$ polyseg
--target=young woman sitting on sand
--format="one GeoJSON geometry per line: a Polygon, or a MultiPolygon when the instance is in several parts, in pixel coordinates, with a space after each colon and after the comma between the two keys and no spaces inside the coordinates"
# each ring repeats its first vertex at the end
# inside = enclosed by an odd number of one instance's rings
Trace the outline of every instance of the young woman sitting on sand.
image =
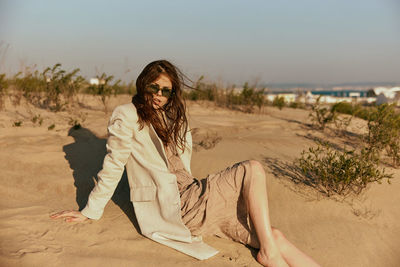
{"type": "Polygon", "coordinates": [[[166,60],[158,60],[147,65],[136,80],[137,93],[132,99],[132,103],[117,106],[111,116],[108,127],[107,154],[104,159],[102,170],[98,174],[98,182],[90,193],[86,207],[82,211],[67,210],[53,214],[50,218],[64,218],[68,222],[82,222],[88,219],[98,220],[102,215],[105,206],[113,194],[126,166],[131,196],[135,212],[142,234],[151,239],[199,259],[205,259],[215,255],[218,251],[203,242],[200,235],[215,235],[233,240],[259,249],[256,261],[265,266],[318,266],[318,264],[288,241],[281,232],[270,224],[266,184],[266,175],[262,166],[258,161],[250,160],[239,162],[224,170],[200,180],[191,175],[190,164],[192,148],[192,139],[185,112],[185,105],[182,95],[183,80],[184,76],[176,67],[166,60]]]}

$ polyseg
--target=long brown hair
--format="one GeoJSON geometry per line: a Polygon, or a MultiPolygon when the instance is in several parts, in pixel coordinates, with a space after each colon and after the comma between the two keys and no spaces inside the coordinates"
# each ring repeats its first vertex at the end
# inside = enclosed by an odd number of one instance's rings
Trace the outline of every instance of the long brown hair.
{"type": "Polygon", "coordinates": [[[188,130],[188,124],[186,116],[186,107],[185,102],[182,96],[182,87],[185,86],[184,79],[186,76],[175,66],[167,60],[158,60],[148,64],[139,75],[136,81],[136,86],[137,94],[132,98],[132,102],[135,106],[139,117],[138,121],[140,125],[140,130],[144,128],[144,124],[148,125],[151,124],[159,137],[165,145],[172,143],[174,144],[184,152],[186,140],[186,134],[188,130]],[[152,105],[152,94],[147,92],[146,91],[146,87],[159,78],[160,75],[164,75],[168,77],[172,84],[172,93],[167,102],[162,108],[155,110],[152,105]],[[158,113],[163,110],[168,121],[168,122],[158,113]]]}

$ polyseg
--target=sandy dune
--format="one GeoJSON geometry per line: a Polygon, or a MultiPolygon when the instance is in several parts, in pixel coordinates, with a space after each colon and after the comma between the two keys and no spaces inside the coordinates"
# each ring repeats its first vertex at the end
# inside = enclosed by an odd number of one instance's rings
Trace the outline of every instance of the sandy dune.
{"type": "MultiPolygon", "coordinates": [[[[105,152],[106,128],[109,116],[102,111],[100,101],[87,96],[85,102],[87,106],[74,110],[73,115],[66,112],[53,113],[25,105],[15,107],[6,102],[6,110],[0,112],[0,190],[1,198],[0,225],[0,266],[237,266],[259,266],[254,257],[254,251],[240,244],[215,237],[205,237],[206,242],[220,250],[219,254],[207,261],[199,261],[142,237],[139,233],[132,206],[129,200],[129,186],[124,175],[101,220],[79,224],[50,219],[48,214],[65,209],[75,209],[85,207],[87,196],[94,184],[94,177],[100,169],[105,152]],[[70,117],[78,118],[79,114],[85,114],[86,119],[79,130],[71,129],[70,117]],[[43,119],[41,126],[31,121],[32,116],[40,114],[43,119]],[[12,127],[13,122],[22,121],[21,127],[12,127]],[[51,124],[55,124],[54,130],[47,130],[51,124]]],[[[214,107],[206,103],[188,103],[190,125],[194,130],[195,151],[192,160],[192,170],[195,177],[203,178],[208,174],[222,170],[238,161],[249,159],[256,159],[263,163],[268,174],[268,188],[272,223],[286,234],[287,238],[318,261],[323,266],[400,266],[400,193],[400,170],[390,170],[396,173],[392,183],[373,184],[360,196],[343,199],[325,198],[308,187],[293,184],[287,177],[287,167],[304,149],[313,144],[314,138],[327,138],[334,143],[343,144],[344,140],[329,133],[323,134],[312,131],[308,126],[308,112],[303,110],[266,108],[263,114],[246,114],[214,107]]],[[[129,96],[119,96],[110,101],[110,110],[117,105],[131,101],[129,96]]],[[[362,131],[363,122],[358,120],[352,124],[351,132],[362,131]]]]}

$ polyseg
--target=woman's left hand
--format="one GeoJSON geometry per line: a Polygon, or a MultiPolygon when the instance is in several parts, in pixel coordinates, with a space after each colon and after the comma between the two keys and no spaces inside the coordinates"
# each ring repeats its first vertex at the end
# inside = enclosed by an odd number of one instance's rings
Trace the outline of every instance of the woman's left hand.
{"type": "Polygon", "coordinates": [[[50,215],[50,218],[54,219],[61,218],[65,218],[64,220],[68,222],[83,222],[89,219],[85,216],[79,211],[73,210],[66,210],[64,211],[63,211],[50,215]]]}

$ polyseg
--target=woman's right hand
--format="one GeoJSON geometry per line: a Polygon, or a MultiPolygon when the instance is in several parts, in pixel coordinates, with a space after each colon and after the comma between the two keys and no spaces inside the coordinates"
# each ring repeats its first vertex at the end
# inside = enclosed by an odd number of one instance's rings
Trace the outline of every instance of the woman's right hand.
{"type": "Polygon", "coordinates": [[[65,218],[64,220],[67,222],[83,222],[89,219],[89,218],[83,215],[80,211],[70,210],[66,210],[64,211],[63,211],[50,215],[50,218],[55,219],[61,218],[65,218]]]}

